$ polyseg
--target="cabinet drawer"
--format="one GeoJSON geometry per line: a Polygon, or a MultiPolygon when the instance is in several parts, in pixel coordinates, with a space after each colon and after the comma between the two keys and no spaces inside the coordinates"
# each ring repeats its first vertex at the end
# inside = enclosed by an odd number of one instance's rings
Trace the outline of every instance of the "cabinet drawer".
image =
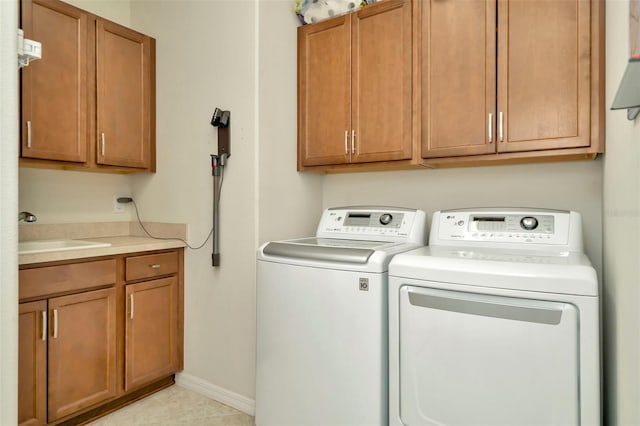
{"type": "Polygon", "coordinates": [[[126,281],[136,280],[177,273],[178,269],[178,259],[177,252],[174,252],[140,256],[128,257],[126,261],[125,277],[126,281]]]}
{"type": "Polygon", "coordinates": [[[116,283],[116,259],[111,259],[46,267],[19,270],[19,299],[26,299],[47,296],[47,295],[92,288],[116,283]]]}

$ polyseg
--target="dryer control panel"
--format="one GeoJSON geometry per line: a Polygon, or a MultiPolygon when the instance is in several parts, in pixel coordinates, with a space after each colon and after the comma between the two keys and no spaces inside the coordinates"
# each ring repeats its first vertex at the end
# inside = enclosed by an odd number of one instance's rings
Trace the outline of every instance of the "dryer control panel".
{"type": "Polygon", "coordinates": [[[554,251],[559,246],[564,246],[569,250],[573,247],[582,247],[582,227],[580,215],[576,212],[542,209],[465,209],[440,211],[434,214],[429,245],[458,245],[462,243],[498,247],[512,244],[530,246],[554,246],[554,251]]]}
{"type": "Polygon", "coordinates": [[[351,206],[353,207],[345,207],[329,208],[324,211],[317,229],[316,237],[346,239],[388,241],[426,243],[426,213],[420,210],[392,207],[351,206]]]}

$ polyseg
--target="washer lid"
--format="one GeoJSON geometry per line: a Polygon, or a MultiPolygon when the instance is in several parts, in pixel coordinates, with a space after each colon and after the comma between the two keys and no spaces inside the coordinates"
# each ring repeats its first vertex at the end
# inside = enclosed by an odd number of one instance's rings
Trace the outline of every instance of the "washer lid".
{"type": "Polygon", "coordinates": [[[332,262],[362,264],[366,264],[369,259],[374,252],[379,249],[396,245],[400,243],[392,243],[377,241],[349,240],[345,239],[315,238],[305,238],[303,239],[292,240],[277,242],[271,242],[265,245],[262,251],[264,255],[271,256],[288,258],[314,260],[332,262]]]}
{"type": "Polygon", "coordinates": [[[492,249],[480,249],[465,247],[424,247],[394,256],[389,267],[389,276],[469,286],[487,287],[542,292],[591,296],[598,296],[597,274],[588,259],[583,253],[567,252],[560,252],[553,254],[521,250],[513,251],[492,249]]]}

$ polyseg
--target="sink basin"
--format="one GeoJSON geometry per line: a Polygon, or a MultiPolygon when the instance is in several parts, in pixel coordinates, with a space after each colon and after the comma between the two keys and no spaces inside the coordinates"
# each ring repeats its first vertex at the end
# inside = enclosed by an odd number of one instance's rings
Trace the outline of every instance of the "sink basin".
{"type": "Polygon", "coordinates": [[[109,243],[97,242],[82,240],[71,240],[68,239],[64,240],[41,240],[25,241],[19,242],[18,253],[21,254],[30,254],[68,250],[87,249],[91,248],[108,247],[112,245],[109,243]]]}

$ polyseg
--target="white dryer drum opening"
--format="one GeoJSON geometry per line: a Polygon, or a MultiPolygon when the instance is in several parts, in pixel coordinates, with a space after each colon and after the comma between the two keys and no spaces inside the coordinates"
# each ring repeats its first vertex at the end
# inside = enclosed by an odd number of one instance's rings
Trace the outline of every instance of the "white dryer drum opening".
{"type": "Polygon", "coordinates": [[[488,295],[430,288],[426,281],[426,287],[401,286],[400,293],[400,416],[404,425],[541,425],[546,424],[579,425],[579,311],[574,305],[567,303],[488,295]],[[465,401],[465,406],[461,407],[457,401],[465,401]]]}

